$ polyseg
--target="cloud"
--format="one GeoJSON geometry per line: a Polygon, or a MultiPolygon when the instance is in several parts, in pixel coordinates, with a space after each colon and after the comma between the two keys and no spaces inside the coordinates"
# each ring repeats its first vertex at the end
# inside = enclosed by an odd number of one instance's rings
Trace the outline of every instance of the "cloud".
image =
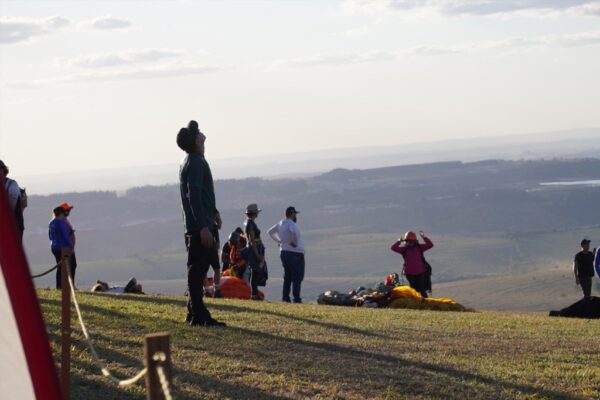
{"type": "Polygon", "coordinates": [[[440,56],[458,54],[464,54],[492,52],[497,55],[509,51],[528,49],[536,47],[559,48],[565,48],[600,45],[600,30],[568,34],[531,37],[514,37],[500,40],[442,45],[421,45],[395,51],[374,51],[359,53],[323,54],[276,61],[270,65],[270,70],[282,67],[295,68],[328,67],[339,67],[371,62],[388,61],[394,61],[400,59],[404,56],[440,56]]]}
{"type": "Polygon", "coordinates": [[[181,50],[163,49],[145,49],[143,50],[131,50],[119,52],[105,53],[87,55],[65,60],[58,60],[57,64],[61,66],[87,68],[100,68],[120,66],[148,63],[171,58],[176,58],[181,56],[185,53],[181,50]]]}
{"type": "Polygon", "coordinates": [[[83,73],[72,74],[59,77],[34,80],[6,82],[1,85],[7,88],[17,89],[36,88],[57,84],[84,83],[97,83],[134,80],[147,80],[169,78],[175,78],[187,76],[200,75],[215,73],[228,69],[230,66],[213,64],[194,64],[190,65],[169,65],[151,68],[139,68],[83,73]]]}
{"type": "Polygon", "coordinates": [[[500,16],[515,15],[535,17],[554,16],[600,16],[600,0],[595,0],[347,0],[342,3],[343,10],[348,13],[364,13],[369,14],[396,13],[411,17],[422,18],[464,16],[500,16]]]}
{"type": "Polygon", "coordinates": [[[0,17],[0,44],[12,44],[29,41],[33,38],[54,33],[70,25],[71,21],[65,17],[59,16],[54,16],[43,19],[28,19],[22,18],[0,17]]]}
{"type": "Polygon", "coordinates": [[[92,30],[112,30],[127,29],[133,26],[132,21],[127,19],[109,16],[103,16],[88,21],[84,21],[79,24],[81,28],[92,30]]]}
{"type": "Polygon", "coordinates": [[[308,67],[331,66],[345,66],[362,63],[382,61],[391,61],[397,59],[397,55],[393,52],[377,51],[368,51],[370,52],[356,53],[322,54],[286,60],[279,60],[271,64],[270,69],[275,69],[279,67],[308,67]]]}

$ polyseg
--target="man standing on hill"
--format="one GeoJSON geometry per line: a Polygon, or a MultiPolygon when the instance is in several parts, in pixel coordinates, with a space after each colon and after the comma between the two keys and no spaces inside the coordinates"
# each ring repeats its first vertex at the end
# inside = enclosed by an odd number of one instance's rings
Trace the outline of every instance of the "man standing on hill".
{"type": "Polygon", "coordinates": [[[584,298],[587,299],[591,298],[592,279],[594,275],[594,254],[589,251],[590,239],[583,239],[581,242],[581,251],[575,255],[574,264],[574,272],[577,285],[580,285],[584,294],[584,298]]]}
{"type": "Polygon", "coordinates": [[[185,233],[185,241],[188,254],[187,268],[188,292],[188,314],[186,320],[191,326],[222,326],[226,324],[213,319],[203,301],[203,283],[211,264],[217,255],[215,246],[218,229],[221,225],[221,218],[216,208],[216,204],[212,174],[208,163],[204,157],[205,144],[206,136],[198,130],[198,125],[195,121],[191,121],[187,128],[182,128],[177,135],[177,145],[187,153],[180,166],[180,192],[182,204],[185,233]]]}
{"type": "Polygon", "coordinates": [[[301,284],[304,278],[305,270],[304,242],[297,226],[297,215],[299,212],[292,205],[286,209],[285,218],[268,230],[269,236],[279,244],[281,250],[280,256],[284,270],[284,277],[282,301],[290,303],[290,289],[293,288],[294,303],[303,303],[300,295],[301,289],[301,284]]]}

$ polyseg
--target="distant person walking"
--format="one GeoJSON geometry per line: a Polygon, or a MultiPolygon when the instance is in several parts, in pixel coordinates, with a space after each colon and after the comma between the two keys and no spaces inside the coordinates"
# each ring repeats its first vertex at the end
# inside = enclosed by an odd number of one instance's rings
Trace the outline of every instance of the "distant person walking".
{"type": "Polygon", "coordinates": [[[301,286],[305,273],[305,247],[303,238],[297,225],[297,215],[300,213],[292,205],[285,210],[285,218],[273,226],[268,230],[268,234],[273,240],[279,244],[281,261],[284,269],[284,275],[282,301],[291,303],[290,290],[292,290],[294,303],[302,303],[301,294],[301,286]]]}
{"type": "Polygon", "coordinates": [[[248,242],[247,246],[252,250],[249,254],[248,266],[251,274],[250,278],[250,282],[252,290],[252,300],[262,300],[258,292],[258,286],[265,286],[268,275],[267,264],[265,260],[265,248],[261,238],[261,232],[255,221],[262,210],[258,208],[257,204],[249,204],[246,208],[245,232],[248,242]]]}
{"type": "Polygon", "coordinates": [[[25,227],[24,226],[24,217],[23,212],[27,205],[27,195],[25,189],[20,188],[18,184],[15,180],[8,178],[9,169],[4,162],[0,159],[0,176],[3,176],[5,189],[8,197],[11,210],[13,211],[21,239],[22,240],[25,227]]]}
{"type": "Polygon", "coordinates": [[[187,269],[187,280],[189,297],[187,306],[188,314],[185,321],[192,326],[213,326],[226,324],[213,319],[203,300],[203,283],[211,264],[215,258],[217,229],[221,224],[221,220],[216,204],[213,179],[210,167],[204,156],[206,136],[198,130],[196,121],[191,121],[187,128],[180,129],[176,141],[178,146],[187,153],[181,163],[179,176],[180,180],[180,193],[182,204],[185,233],[185,242],[188,254],[187,269]]]}
{"type": "Polygon", "coordinates": [[[69,233],[69,236],[71,240],[73,247],[69,260],[70,262],[71,274],[74,283],[75,281],[75,276],[77,265],[77,261],[75,253],[76,239],[75,230],[72,224],[69,219],[70,213],[74,206],[66,202],[59,205],[64,211],[64,220],[67,225],[69,233]]]}
{"type": "MultiPolygon", "coordinates": [[[[59,206],[53,210],[53,218],[50,222],[48,232],[50,243],[51,251],[55,258],[57,264],[62,261],[62,249],[68,249],[72,254],[73,248],[73,243],[70,236],[68,226],[65,220],[65,213],[63,208],[59,206]]],[[[61,289],[62,268],[59,266],[56,271],[56,288],[61,289]]],[[[74,285],[74,269],[70,264],[70,274],[74,285]]]]}
{"type": "Polygon", "coordinates": [[[575,255],[574,264],[574,272],[576,284],[581,286],[585,299],[589,299],[591,297],[592,283],[592,279],[594,275],[594,254],[589,249],[590,243],[590,239],[583,239],[581,242],[581,251],[575,255]]]}
{"type": "Polygon", "coordinates": [[[400,239],[392,245],[391,250],[402,255],[404,260],[404,267],[403,272],[409,282],[410,286],[418,292],[425,298],[427,298],[428,280],[430,277],[430,271],[428,271],[427,264],[424,257],[424,253],[434,247],[433,243],[421,230],[420,235],[424,239],[424,244],[419,243],[417,236],[414,232],[409,231],[400,239]]]}

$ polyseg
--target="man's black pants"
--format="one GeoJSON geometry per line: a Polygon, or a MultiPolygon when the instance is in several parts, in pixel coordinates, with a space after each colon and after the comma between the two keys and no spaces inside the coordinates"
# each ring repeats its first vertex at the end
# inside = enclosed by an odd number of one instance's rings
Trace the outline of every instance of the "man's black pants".
{"type": "Polygon", "coordinates": [[[188,292],[188,302],[187,306],[188,312],[192,324],[202,323],[212,319],[210,314],[203,301],[203,290],[204,280],[207,274],[214,256],[215,249],[203,247],[201,243],[200,232],[195,232],[185,236],[186,247],[188,252],[187,270],[188,292]]]}
{"type": "Polygon", "coordinates": [[[411,288],[415,289],[418,292],[424,297],[422,298],[427,298],[428,296],[426,290],[426,273],[421,273],[423,274],[413,275],[406,274],[406,277],[409,283],[411,288]]]}
{"type": "MultiPolygon", "coordinates": [[[[69,262],[70,271],[70,275],[75,287],[75,271],[77,267],[77,262],[75,253],[73,252],[71,255],[69,262]]],[[[56,271],[56,288],[61,289],[62,270],[62,266],[59,266],[56,271]]],[[[62,261],[61,253],[61,249],[52,249],[52,252],[55,258],[57,265],[62,261]]]]}
{"type": "Polygon", "coordinates": [[[592,277],[588,277],[586,276],[582,277],[580,276],[579,280],[585,298],[589,298],[591,297],[592,283],[592,277]]]}

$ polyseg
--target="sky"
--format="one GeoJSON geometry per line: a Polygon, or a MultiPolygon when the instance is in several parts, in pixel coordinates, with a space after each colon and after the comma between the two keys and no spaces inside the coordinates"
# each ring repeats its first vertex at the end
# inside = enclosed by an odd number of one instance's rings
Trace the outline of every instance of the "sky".
{"type": "Polygon", "coordinates": [[[207,136],[207,159],[222,159],[351,147],[373,146],[585,128],[600,127],[600,1],[572,0],[479,0],[205,1],[0,1],[0,156],[17,176],[110,168],[123,168],[176,163],[184,156],[175,143],[176,132],[194,118],[207,136]]]}

